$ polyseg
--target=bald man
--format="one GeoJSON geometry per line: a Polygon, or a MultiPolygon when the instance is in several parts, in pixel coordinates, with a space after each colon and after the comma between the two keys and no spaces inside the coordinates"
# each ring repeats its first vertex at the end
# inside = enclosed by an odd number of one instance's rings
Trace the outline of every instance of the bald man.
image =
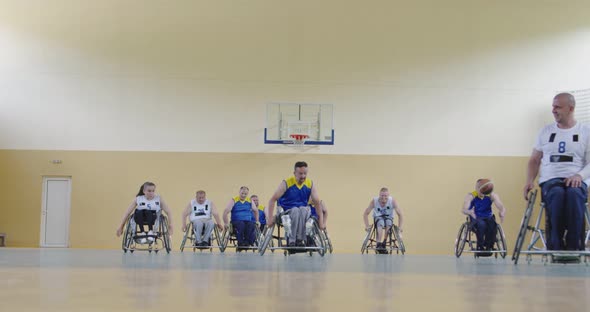
{"type": "Polygon", "coordinates": [[[538,173],[543,200],[546,205],[546,221],[547,244],[548,250],[584,250],[583,238],[585,205],[588,198],[588,185],[590,174],[590,127],[577,122],[574,117],[575,105],[575,97],[568,93],[560,93],[554,97],[552,107],[555,122],[546,126],[540,131],[531,156],[528,163],[527,178],[524,188],[524,197],[528,201],[528,193],[533,187],[533,183],[538,173]],[[566,231],[565,242],[563,237],[566,231]]]}

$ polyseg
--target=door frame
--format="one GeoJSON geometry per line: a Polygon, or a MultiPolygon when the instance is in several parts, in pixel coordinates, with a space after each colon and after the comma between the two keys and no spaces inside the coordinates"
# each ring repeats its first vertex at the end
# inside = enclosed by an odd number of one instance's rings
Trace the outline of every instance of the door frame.
{"type": "Polygon", "coordinates": [[[72,180],[71,176],[43,176],[42,189],[42,196],[41,219],[40,246],[41,247],[46,247],[69,248],[70,235],[69,237],[70,232],[71,204],[71,194],[72,180]],[[47,190],[49,181],[68,181],[67,197],[68,199],[66,208],[66,218],[65,222],[66,230],[66,241],[64,245],[45,244],[46,236],[46,225],[47,203],[47,190]]]}

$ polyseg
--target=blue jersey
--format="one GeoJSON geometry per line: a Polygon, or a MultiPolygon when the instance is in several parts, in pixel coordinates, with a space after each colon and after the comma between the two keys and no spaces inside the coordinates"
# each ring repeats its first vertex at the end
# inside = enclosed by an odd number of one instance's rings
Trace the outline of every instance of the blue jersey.
{"type": "MultiPolygon", "coordinates": [[[[258,207],[258,211],[259,221],[261,225],[267,224],[266,223],[266,219],[264,211],[264,207],[263,205],[259,205],[258,207]]],[[[252,221],[254,222],[256,221],[255,216],[253,211],[252,213],[252,221]]]]}
{"type": "Polygon", "coordinates": [[[263,205],[259,205],[258,207],[259,221],[261,225],[265,225],[267,222],[266,223],[266,218],[264,210],[265,207],[263,205]]]}
{"type": "Polygon", "coordinates": [[[297,207],[303,207],[307,206],[311,195],[311,191],[313,183],[310,179],[306,179],[301,185],[297,184],[297,179],[293,176],[283,181],[286,183],[286,190],[285,192],[278,201],[278,204],[285,210],[297,207]]]}
{"type": "Polygon", "coordinates": [[[486,195],[480,198],[477,191],[473,191],[472,194],[474,198],[471,202],[469,210],[473,209],[477,218],[488,218],[493,215],[492,208],[492,200],[490,195],[486,195]]]}
{"type": "Polygon", "coordinates": [[[316,208],[314,206],[310,205],[310,211],[311,215],[310,216],[315,218],[318,219],[318,214],[317,216],[316,208]]]}
{"type": "Polygon", "coordinates": [[[233,197],[234,205],[231,211],[231,221],[252,221],[252,204],[250,198],[247,198],[242,201],[239,197],[233,197]]]}

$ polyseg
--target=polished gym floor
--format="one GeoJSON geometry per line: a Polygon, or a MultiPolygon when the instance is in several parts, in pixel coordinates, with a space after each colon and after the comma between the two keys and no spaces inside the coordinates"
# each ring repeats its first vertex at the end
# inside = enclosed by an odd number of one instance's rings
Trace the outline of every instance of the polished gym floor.
{"type": "Polygon", "coordinates": [[[26,249],[0,248],[0,311],[193,311],[391,311],[590,311],[590,266],[583,264],[544,264],[537,257],[528,265],[525,260],[517,266],[508,260],[489,258],[475,259],[468,253],[459,259],[449,256],[331,254],[322,258],[317,255],[296,254],[287,257],[278,252],[261,256],[253,253],[185,252],[174,251],[170,254],[139,252],[125,254],[119,250],[49,249],[26,249]]]}

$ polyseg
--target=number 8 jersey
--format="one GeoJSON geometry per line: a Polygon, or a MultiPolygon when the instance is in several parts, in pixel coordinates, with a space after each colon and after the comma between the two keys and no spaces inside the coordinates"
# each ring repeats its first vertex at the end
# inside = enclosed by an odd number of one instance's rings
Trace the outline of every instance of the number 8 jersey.
{"type": "MultiPolygon", "coordinates": [[[[566,178],[574,175],[580,172],[589,161],[590,153],[590,127],[579,122],[577,122],[575,126],[569,129],[564,129],[558,128],[556,123],[551,124],[544,127],[539,134],[534,149],[543,153],[540,171],[539,184],[554,178],[566,178]]],[[[584,181],[588,186],[590,178],[584,181]]]]}

